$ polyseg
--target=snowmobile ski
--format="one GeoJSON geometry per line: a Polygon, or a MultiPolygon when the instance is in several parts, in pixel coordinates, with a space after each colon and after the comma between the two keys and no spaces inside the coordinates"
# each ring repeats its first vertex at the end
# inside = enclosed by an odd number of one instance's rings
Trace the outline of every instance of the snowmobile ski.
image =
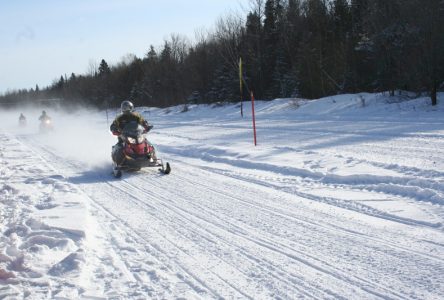
{"type": "Polygon", "coordinates": [[[167,162],[165,166],[164,166],[162,162],[162,168],[159,169],[160,172],[166,175],[170,174],[171,170],[170,164],[167,162]]]}
{"type": "Polygon", "coordinates": [[[122,172],[118,166],[114,166],[113,169],[113,174],[115,178],[121,178],[122,174],[122,172]]]}

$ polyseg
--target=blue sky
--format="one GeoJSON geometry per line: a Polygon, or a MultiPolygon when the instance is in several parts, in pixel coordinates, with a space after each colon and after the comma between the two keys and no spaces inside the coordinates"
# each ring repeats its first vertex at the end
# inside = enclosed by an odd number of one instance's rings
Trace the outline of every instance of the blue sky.
{"type": "Polygon", "coordinates": [[[151,44],[158,48],[172,33],[184,35],[193,40],[195,30],[205,29],[210,31],[217,19],[231,12],[245,15],[249,0],[91,0],[20,0],[14,1],[0,0],[0,93],[5,93],[8,89],[33,88],[37,84],[41,87],[46,87],[63,74],[86,74],[92,61],[98,63],[103,57],[110,65],[119,62],[123,56],[131,53],[142,58],[151,44]]]}

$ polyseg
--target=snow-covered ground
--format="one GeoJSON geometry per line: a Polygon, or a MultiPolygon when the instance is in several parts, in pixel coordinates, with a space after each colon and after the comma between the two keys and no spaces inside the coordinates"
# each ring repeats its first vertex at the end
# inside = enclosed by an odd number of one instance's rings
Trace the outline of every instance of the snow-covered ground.
{"type": "Polygon", "coordinates": [[[156,145],[160,156],[171,163],[172,173],[166,176],[154,170],[145,170],[115,179],[111,176],[110,147],[116,140],[109,132],[105,112],[73,112],[69,114],[48,110],[54,120],[55,132],[38,135],[37,111],[25,110],[29,122],[26,128],[16,127],[19,112],[1,112],[0,134],[0,298],[57,299],[434,299],[444,299],[444,104],[431,108],[428,99],[390,98],[380,94],[360,94],[330,97],[314,101],[281,99],[256,103],[258,146],[253,145],[250,102],[244,103],[245,116],[241,119],[238,104],[219,106],[190,106],[187,112],[180,106],[167,109],[143,108],[139,109],[155,127],[148,136],[156,145]]]}

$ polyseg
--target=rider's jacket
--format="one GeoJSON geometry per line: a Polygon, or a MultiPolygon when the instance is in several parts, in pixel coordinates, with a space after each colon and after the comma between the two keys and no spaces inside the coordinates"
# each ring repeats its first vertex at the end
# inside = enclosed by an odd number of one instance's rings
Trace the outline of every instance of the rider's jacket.
{"type": "Polygon", "coordinates": [[[39,121],[44,121],[50,119],[50,118],[47,114],[43,114],[39,117],[39,121]]]}
{"type": "Polygon", "coordinates": [[[116,117],[116,118],[113,122],[110,127],[110,131],[114,133],[121,133],[124,127],[129,123],[135,121],[139,124],[143,126],[147,131],[149,127],[149,126],[147,121],[137,112],[131,112],[129,113],[124,113],[116,117]]]}

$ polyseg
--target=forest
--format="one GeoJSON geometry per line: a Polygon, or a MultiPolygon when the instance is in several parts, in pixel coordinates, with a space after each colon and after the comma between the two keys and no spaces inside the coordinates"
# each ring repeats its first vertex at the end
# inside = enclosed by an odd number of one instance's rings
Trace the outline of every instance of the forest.
{"type": "Polygon", "coordinates": [[[257,99],[265,100],[294,97],[313,99],[336,94],[364,92],[388,92],[391,96],[406,90],[409,95],[429,95],[433,106],[437,104],[437,92],[444,90],[444,0],[252,0],[243,13],[232,13],[218,19],[211,30],[197,32],[192,43],[187,37],[174,33],[159,46],[150,45],[143,58],[128,54],[117,65],[110,65],[103,59],[99,62],[90,64],[85,74],[54,74],[56,79],[46,87],[8,91],[0,96],[0,103],[27,104],[48,99],[58,99],[65,105],[91,105],[101,108],[118,106],[122,100],[131,100],[138,106],[166,107],[179,104],[233,102],[249,99],[251,91],[257,99]],[[242,96],[239,87],[239,64],[242,58],[242,79],[244,87],[242,96]]]}

